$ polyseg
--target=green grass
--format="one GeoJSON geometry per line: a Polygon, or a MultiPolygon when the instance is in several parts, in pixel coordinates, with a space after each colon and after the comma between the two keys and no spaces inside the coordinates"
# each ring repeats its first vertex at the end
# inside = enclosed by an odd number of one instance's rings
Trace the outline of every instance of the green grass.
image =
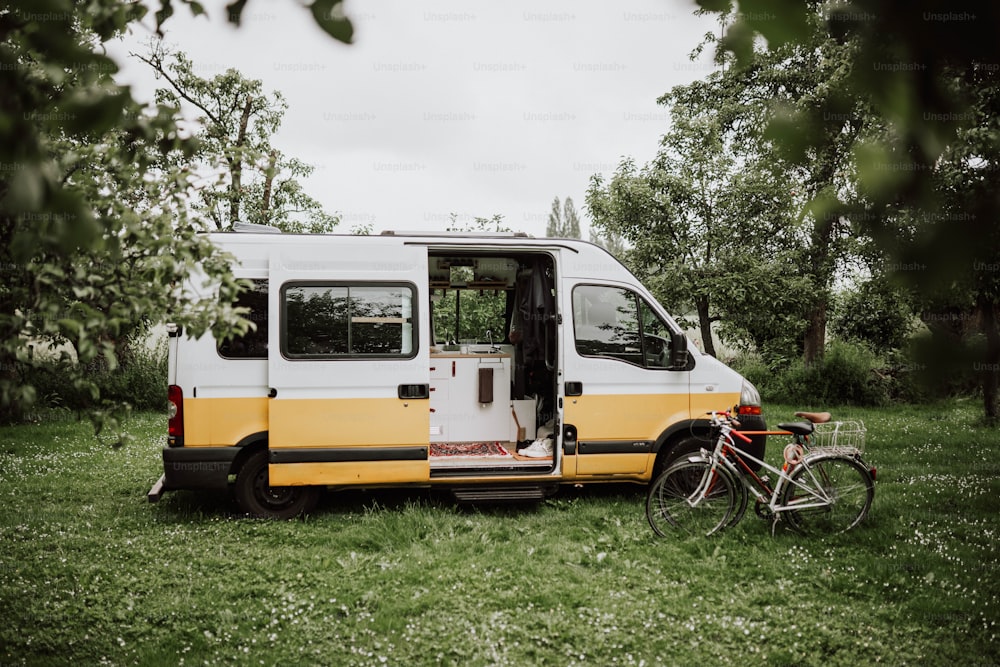
{"type": "MultiPolygon", "coordinates": [[[[236,517],[225,494],[170,493],[157,505],[146,504],[145,493],[159,475],[165,419],[141,414],[129,424],[137,443],[116,451],[94,440],[85,424],[68,421],[0,428],[0,664],[80,664],[595,665],[753,664],[784,665],[995,665],[1000,659],[997,639],[1000,598],[1000,480],[1000,433],[979,426],[978,404],[960,402],[942,406],[835,410],[840,418],[862,418],[869,427],[867,457],[880,470],[875,502],[869,520],[854,532],[821,540],[778,531],[751,516],[716,538],[657,539],[644,520],[644,490],[631,485],[569,489],[536,507],[462,509],[428,490],[329,494],[311,517],[287,523],[236,517]]],[[[771,406],[769,424],[791,416],[791,407],[771,406]]],[[[780,455],[774,438],[768,460],[780,455]]]]}

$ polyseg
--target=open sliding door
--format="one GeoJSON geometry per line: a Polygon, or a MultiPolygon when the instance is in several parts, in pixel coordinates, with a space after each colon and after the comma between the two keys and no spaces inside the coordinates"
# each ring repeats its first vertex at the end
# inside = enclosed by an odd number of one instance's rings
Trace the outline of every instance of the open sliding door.
{"type": "Polygon", "coordinates": [[[417,483],[429,480],[429,332],[427,312],[427,251],[423,247],[401,245],[397,239],[323,237],[274,248],[270,259],[269,322],[269,414],[270,482],[271,486],[417,483]]]}

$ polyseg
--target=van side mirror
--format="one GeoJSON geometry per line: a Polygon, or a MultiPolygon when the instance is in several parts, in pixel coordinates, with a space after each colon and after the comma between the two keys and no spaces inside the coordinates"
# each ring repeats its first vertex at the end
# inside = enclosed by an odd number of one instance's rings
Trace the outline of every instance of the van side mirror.
{"type": "Polygon", "coordinates": [[[671,345],[670,366],[669,370],[686,370],[688,363],[688,357],[687,338],[683,333],[673,332],[671,335],[671,345]]]}

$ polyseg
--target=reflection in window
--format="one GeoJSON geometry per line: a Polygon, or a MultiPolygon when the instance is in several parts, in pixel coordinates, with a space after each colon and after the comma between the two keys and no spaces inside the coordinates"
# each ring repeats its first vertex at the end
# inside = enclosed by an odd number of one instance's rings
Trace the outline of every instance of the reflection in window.
{"type": "Polygon", "coordinates": [[[245,335],[222,341],[218,345],[218,352],[223,358],[238,359],[267,359],[268,329],[268,280],[256,279],[251,281],[251,287],[240,294],[233,306],[238,307],[249,308],[249,312],[244,316],[256,325],[256,329],[248,331],[245,335]]]}
{"type": "Polygon", "coordinates": [[[573,292],[573,312],[576,350],[581,355],[613,358],[647,368],[665,369],[670,367],[670,350],[671,330],[647,303],[634,293],[625,289],[605,286],[583,285],[575,288],[573,292]]]}
{"type": "Polygon", "coordinates": [[[633,361],[641,364],[641,348],[635,295],[623,289],[595,286],[579,286],[574,291],[574,321],[577,351],[585,355],[608,355],[625,359],[634,355],[633,361]]]}
{"type": "Polygon", "coordinates": [[[284,288],[284,339],[285,353],[289,356],[323,357],[340,356],[389,356],[412,357],[414,353],[413,304],[413,288],[408,286],[383,285],[361,286],[331,285],[294,285],[284,288]]]}

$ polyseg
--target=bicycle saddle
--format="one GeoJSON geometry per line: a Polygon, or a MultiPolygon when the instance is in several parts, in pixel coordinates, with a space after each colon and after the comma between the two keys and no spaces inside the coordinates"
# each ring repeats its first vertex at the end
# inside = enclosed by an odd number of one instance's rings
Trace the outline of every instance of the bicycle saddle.
{"type": "Polygon", "coordinates": [[[796,435],[806,436],[814,432],[814,424],[811,422],[792,422],[790,423],[779,423],[778,428],[785,431],[788,431],[796,435]]]}
{"type": "Polygon", "coordinates": [[[795,416],[803,418],[814,424],[830,422],[831,418],[831,413],[827,412],[814,413],[801,411],[795,413],[795,416]]]}

